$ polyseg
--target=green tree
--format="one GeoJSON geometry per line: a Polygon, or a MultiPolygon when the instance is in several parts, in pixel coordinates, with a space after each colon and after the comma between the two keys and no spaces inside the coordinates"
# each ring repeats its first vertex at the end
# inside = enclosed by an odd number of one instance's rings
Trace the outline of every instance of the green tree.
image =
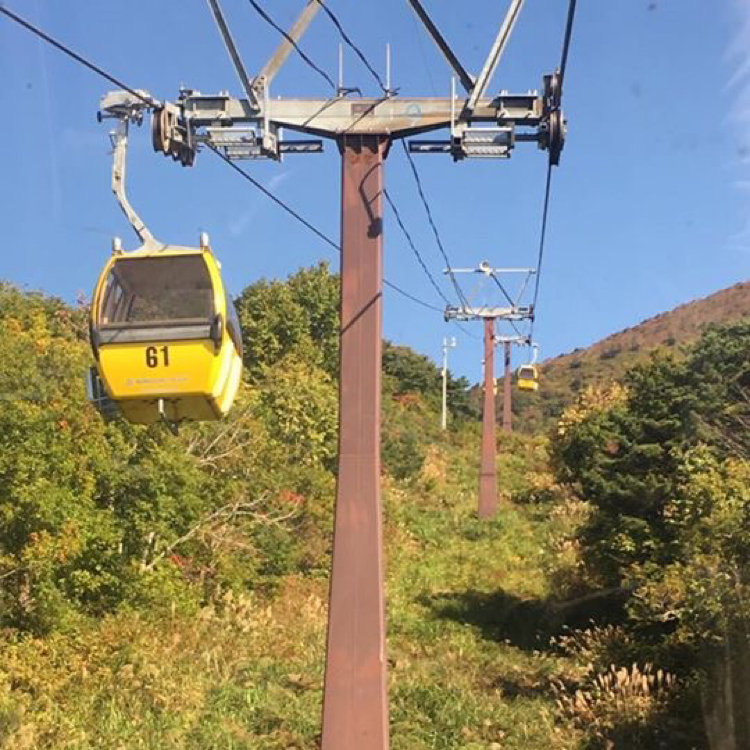
{"type": "Polygon", "coordinates": [[[750,633],[750,458],[745,430],[750,382],[750,321],[710,330],[682,357],[658,355],[650,363],[636,367],[626,375],[624,387],[589,389],[564,413],[551,446],[557,477],[590,503],[594,511],[578,533],[589,578],[607,586],[620,586],[630,593],[627,608],[628,623],[649,633],[650,646],[682,669],[711,665],[713,649],[720,643],[737,643],[738,634],[750,633]]]}
{"type": "MultiPolygon", "coordinates": [[[[564,416],[552,448],[558,479],[572,486],[598,510],[582,533],[594,569],[609,583],[626,580],[635,565],[663,565],[674,556],[674,529],[665,522],[664,510],[680,491],[681,471],[687,451],[703,443],[718,457],[723,457],[745,440],[732,425],[749,385],[750,322],[722,328],[711,328],[683,360],[669,355],[657,355],[651,363],[635,367],[626,376],[623,396],[602,408],[591,408],[571,424],[570,409],[564,416]],[[729,429],[731,442],[723,438],[729,429]]],[[[571,410],[581,409],[583,399],[571,410]]]]}
{"type": "Polygon", "coordinates": [[[332,377],[336,377],[338,366],[339,277],[329,271],[328,264],[322,263],[316,266],[298,271],[286,281],[259,281],[247,287],[235,302],[242,329],[245,354],[245,365],[251,378],[259,378],[264,367],[272,366],[290,354],[321,367],[332,377]]]}
{"type": "Polygon", "coordinates": [[[426,398],[434,401],[440,397],[441,379],[440,369],[426,356],[418,353],[405,346],[398,346],[386,341],[383,348],[383,373],[392,379],[392,392],[396,395],[402,395],[408,393],[417,393],[426,398]]]}
{"type": "Polygon", "coordinates": [[[340,276],[330,272],[328,263],[322,262],[316,266],[302,269],[290,276],[288,283],[296,301],[306,310],[309,334],[320,354],[322,368],[334,379],[338,377],[339,357],[339,326],[340,276]]]}

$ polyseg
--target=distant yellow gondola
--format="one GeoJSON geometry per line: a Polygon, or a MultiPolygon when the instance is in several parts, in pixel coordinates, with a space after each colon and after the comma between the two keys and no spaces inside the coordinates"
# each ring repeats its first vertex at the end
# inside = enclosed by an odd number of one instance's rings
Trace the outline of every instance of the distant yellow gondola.
{"type": "Polygon", "coordinates": [[[517,383],[520,390],[532,391],[536,391],[539,389],[538,374],[537,366],[532,365],[522,365],[518,370],[517,379],[517,383]]]}
{"type": "Polygon", "coordinates": [[[161,420],[174,424],[187,420],[216,420],[228,412],[238,391],[242,369],[242,345],[240,327],[232,301],[227,296],[218,264],[205,239],[198,248],[176,246],[146,247],[127,254],[116,250],[106,265],[97,283],[91,307],[90,329],[97,373],[109,398],[116,403],[125,418],[134,423],[149,424],[161,420]]]}

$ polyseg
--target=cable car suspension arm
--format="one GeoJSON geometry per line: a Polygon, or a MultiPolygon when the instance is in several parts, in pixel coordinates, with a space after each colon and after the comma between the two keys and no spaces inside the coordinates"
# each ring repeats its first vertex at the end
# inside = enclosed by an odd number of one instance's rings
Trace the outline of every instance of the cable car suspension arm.
{"type": "Polygon", "coordinates": [[[128,199],[126,191],[126,163],[129,125],[131,121],[141,124],[143,117],[144,104],[125,92],[115,92],[104,97],[99,115],[99,119],[108,118],[114,118],[118,120],[117,128],[110,133],[113,150],[113,159],[111,181],[112,190],[123,212],[143,245],[156,245],[157,241],[133,207],[128,199]]]}

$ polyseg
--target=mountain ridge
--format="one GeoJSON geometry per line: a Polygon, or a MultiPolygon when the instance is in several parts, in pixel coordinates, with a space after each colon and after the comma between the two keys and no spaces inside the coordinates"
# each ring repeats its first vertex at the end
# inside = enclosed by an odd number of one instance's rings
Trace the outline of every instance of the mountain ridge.
{"type": "MultiPolygon", "coordinates": [[[[524,432],[536,432],[547,429],[565,407],[587,386],[618,379],[632,366],[648,359],[656,349],[666,349],[679,351],[679,347],[695,341],[709,324],[724,324],[750,316],[750,280],[745,280],[701,298],[695,299],[645,319],[639,323],[609,335],[590,345],[543,361],[540,365],[540,389],[536,394],[514,392],[513,412],[518,429],[524,432]]],[[[502,411],[502,396],[499,397],[498,410],[502,411]]]]}

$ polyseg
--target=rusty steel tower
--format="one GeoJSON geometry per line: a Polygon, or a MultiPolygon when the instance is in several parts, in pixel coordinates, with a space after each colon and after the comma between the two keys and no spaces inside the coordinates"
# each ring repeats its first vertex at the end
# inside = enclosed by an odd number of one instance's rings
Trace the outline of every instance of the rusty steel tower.
{"type": "MultiPolygon", "coordinates": [[[[495,268],[486,260],[474,268],[452,268],[452,274],[479,274],[481,281],[491,280],[498,294],[502,294],[504,304],[492,304],[472,305],[469,299],[464,296],[464,303],[458,307],[448,306],[445,311],[445,319],[463,321],[484,320],[484,373],[482,435],[480,461],[478,514],[480,518],[490,518],[496,513],[498,504],[496,458],[496,408],[494,352],[498,339],[495,332],[496,321],[506,321],[515,327],[517,323],[533,320],[534,310],[533,305],[521,303],[532,278],[536,275],[536,268],[495,268]],[[512,295],[504,279],[507,275],[520,275],[521,281],[518,289],[512,295]]],[[[510,387],[509,370],[509,358],[506,351],[506,389],[510,387]]],[[[503,425],[505,430],[507,424],[504,418],[503,425]]]]}

